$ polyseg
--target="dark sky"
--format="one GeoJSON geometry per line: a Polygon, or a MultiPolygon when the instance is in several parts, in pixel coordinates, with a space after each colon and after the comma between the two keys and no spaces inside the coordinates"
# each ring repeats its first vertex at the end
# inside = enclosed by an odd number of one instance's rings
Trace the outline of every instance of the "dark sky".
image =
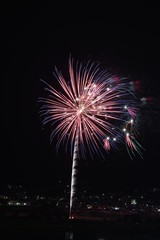
{"type": "Polygon", "coordinates": [[[137,24],[129,26],[122,24],[110,24],[105,21],[101,24],[90,22],[75,24],[73,20],[71,25],[66,23],[64,19],[61,23],[54,15],[55,9],[54,4],[50,5],[22,6],[12,5],[4,7],[4,28],[3,61],[4,65],[3,70],[1,110],[2,115],[1,134],[1,155],[0,180],[1,184],[16,183],[47,185],[55,185],[60,178],[65,183],[70,181],[71,165],[71,160],[69,154],[67,155],[61,151],[56,155],[54,145],[50,145],[49,140],[49,131],[43,130],[39,117],[38,110],[37,99],[42,93],[41,78],[49,82],[55,80],[52,73],[55,64],[60,69],[66,73],[67,69],[68,59],[70,52],[74,58],[82,61],[90,58],[101,62],[107,66],[110,71],[129,77],[134,81],[139,80],[141,85],[140,97],[152,97],[156,103],[156,107],[152,105],[147,113],[148,118],[143,119],[143,130],[141,140],[143,146],[145,147],[144,158],[140,159],[131,160],[124,151],[109,155],[105,162],[86,160],[81,163],[80,177],[82,185],[87,185],[94,189],[104,189],[105,191],[116,188],[120,189],[132,187],[149,187],[160,186],[160,176],[159,171],[160,167],[159,146],[159,128],[158,124],[159,116],[159,110],[160,78],[159,74],[160,58],[160,32],[156,25],[148,24],[141,25],[137,24]]]}

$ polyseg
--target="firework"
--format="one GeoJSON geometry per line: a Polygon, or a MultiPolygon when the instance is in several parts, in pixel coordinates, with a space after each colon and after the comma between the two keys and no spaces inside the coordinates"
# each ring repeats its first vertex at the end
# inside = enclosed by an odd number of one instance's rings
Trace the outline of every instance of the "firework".
{"type": "Polygon", "coordinates": [[[88,62],[86,66],[82,68],[82,64],[76,63],[76,73],[74,70],[73,65],[73,61],[70,57],[69,62],[69,70],[70,78],[68,83],[59,71],[56,68],[55,75],[61,87],[61,92],[60,92],[47,83],[45,81],[46,86],[45,90],[49,93],[49,97],[45,98],[40,98],[40,100],[43,104],[40,113],[43,118],[43,124],[52,124],[51,141],[57,134],[57,141],[56,148],[58,149],[62,140],[66,145],[66,150],[70,142],[71,155],[73,152],[73,146],[76,138],[76,136],[79,142],[80,151],[84,157],[87,148],[93,158],[95,153],[103,155],[100,147],[104,144],[104,148],[108,151],[115,147],[124,140],[127,144],[131,151],[137,151],[137,148],[134,144],[132,139],[135,138],[135,134],[133,130],[134,126],[134,121],[132,120],[136,117],[137,105],[135,108],[135,100],[127,88],[127,84],[125,83],[117,82],[117,77],[111,76],[104,70],[100,70],[99,64],[90,63],[88,62]],[[128,144],[127,138],[128,140],[128,130],[131,135],[130,142],[133,144],[128,144]],[[133,126],[125,132],[124,128],[129,125],[133,126]]]}
{"type": "MultiPolygon", "coordinates": [[[[63,76],[56,68],[54,74],[60,85],[60,90],[56,90],[54,87],[43,81],[46,85],[45,89],[48,93],[47,97],[41,98],[39,100],[42,104],[40,112],[44,125],[49,124],[52,128],[50,139],[52,141],[55,136],[57,136],[57,142],[56,146],[57,150],[62,142],[65,143],[65,148],[70,149],[71,155],[73,155],[72,175],[75,173],[77,157],[80,153],[84,157],[88,151],[93,158],[97,154],[104,157],[103,148],[108,152],[114,149],[118,149],[118,144],[124,142],[131,158],[137,153],[141,155],[140,147],[142,146],[136,140],[135,120],[137,111],[138,111],[133,94],[129,89],[126,83],[116,76],[112,76],[105,70],[101,69],[99,64],[92,63],[89,61],[84,67],[81,63],[77,62],[73,65],[73,60],[70,56],[69,61],[69,82],[63,76]]],[[[71,195],[74,195],[74,190],[75,180],[72,176],[71,190],[71,195]]],[[[72,200],[70,204],[72,206],[72,200]]]]}

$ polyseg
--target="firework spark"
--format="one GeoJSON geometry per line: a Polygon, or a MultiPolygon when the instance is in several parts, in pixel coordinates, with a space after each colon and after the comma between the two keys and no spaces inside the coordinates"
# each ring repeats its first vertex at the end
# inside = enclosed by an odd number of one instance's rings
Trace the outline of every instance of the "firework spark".
{"type": "Polygon", "coordinates": [[[79,143],[81,155],[84,157],[87,149],[92,157],[96,154],[94,153],[103,155],[101,145],[109,152],[113,148],[117,148],[118,143],[124,142],[129,150],[130,151],[139,153],[140,144],[135,144],[135,140],[134,121],[130,122],[130,118],[135,119],[138,108],[135,105],[135,100],[132,93],[128,89],[127,84],[117,80],[117,76],[112,76],[105,70],[100,70],[100,65],[89,62],[84,67],[81,63],[77,62],[74,70],[73,60],[70,56],[69,63],[69,81],[66,81],[61,72],[59,72],[55,67],[55,75],[61,87],[61,91],[56,90],[54,87],[45,82],[46,86],[45,90],[49,93],[47,98],[39,98],[42,105],[40,113],[43,118],[43,124],[51,124],[53,128],[51,134],[51,142],[56,135],[57,137],[57,141],[56,148],[58,149],[62,141],[66,143],[66,150],[70,143],[71,154],[73,154],[73,148],[76,137],[79,143]],[[124,130],[127,126],[127,132],[130,131],[128,136],[124,130]],[[128,125],[132,126],[128,129],[128,125]]]}

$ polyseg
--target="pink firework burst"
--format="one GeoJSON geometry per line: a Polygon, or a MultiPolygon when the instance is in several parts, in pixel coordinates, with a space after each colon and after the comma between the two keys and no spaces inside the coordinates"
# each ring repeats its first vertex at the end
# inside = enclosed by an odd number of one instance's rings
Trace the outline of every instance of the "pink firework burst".
{"type": "Polygon", "coordinates": [[[77,62],[73,65],[73,60],[70,56],[69,61],[69,79],[66,81],[61,72],[56,69],[54,74],[58,81],[61,89],[57,90],[54,87],[43,81],[46,85],[45,89],[49,95],[46,97],[38,99],[42,104],[40,114],[43,118],[43,124],[48,124],[52,125],[51,142],[56,135],[57,137],[57,141],[56,148],[58,149],[62,141],[68,149],[68,144],[73,155],[73,146],[76,138],[78,142],[80,150],[84,157],[87,149],[88,149],[92,157],[96,154],[100,154],[103,155],[102,151],[102,147],[108,152],[113,148],[117,148],[118,144],[124,142],[132,155],[135,151],[139,153],[140,144],[135,144],[134,126],[133,117],[135,120],[137,109],[134,104],[135,100],[133,96],[130,92],[126,83],[121,82],[121,79],[110,75],[107,70],[102,70],[99,64],[92,63],[89,61],[84,67],[81,63],[77,62]],[[131,121],[132,128],[129,127],[131,121]],[[126,134],[129,130],[130,135],[126,134]]]}

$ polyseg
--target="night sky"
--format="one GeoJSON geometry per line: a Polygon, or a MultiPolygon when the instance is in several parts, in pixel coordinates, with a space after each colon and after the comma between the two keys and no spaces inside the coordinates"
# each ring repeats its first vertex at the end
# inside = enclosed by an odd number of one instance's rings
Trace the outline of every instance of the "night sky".
{"type": "Polygon", "coordinates": [[[145,150],[143,159],[139,159],[131,160],[124,149],[113,154],[106,155],[106,161],[99,159],[91,160],[88,155],[86,161],[82,160],[80,166],[80,181],[82,186],[88,186],[93,191],[106,191],[116,189],[132,188],[137,187],[143,188],[154,187],[160,187],[160,176],[159,171],[160,167],[159,144],[160,130],[159,126],[160,92],[160,33],[159,28],[152,24],[143,26],[135,25],[129,26],[121,24],[108,24],[107,21],[102,24],[96,24],[89,22],[79,24],[62,22],[58,21],[54,15],[55,9],[54,5],[36,6],[20,6],[20,12],[15,5],[4,9],[5,13],[4,23],[3,70],[1,108],[1,145],[0,180],[1,184],[28,184],[32,186],[55,186],[60,179],[64,184],[69,183],[71,170],[71,159],[69,153],[65,154],[62,147],[57,155],[54,144],[50,145],[49,136],[49,129],[42,129],[42,125],[39,117],[37,100],[43,93],[43,86],[39,79],[43,79],[48,82],[57,85],[52,73],[55,65],[63,72],[67,75],[67,71],[69,54],[71,53],[75,60],[86,61],[90,59],[95,61],[99,61],[108,68],[110,72],[129,77],[132,81],[136,81],[140,82],[139,97],[152,97],[148,112],[143,115],[142,123],[140,123],[140,142],[144,146],[145,150]]]}

